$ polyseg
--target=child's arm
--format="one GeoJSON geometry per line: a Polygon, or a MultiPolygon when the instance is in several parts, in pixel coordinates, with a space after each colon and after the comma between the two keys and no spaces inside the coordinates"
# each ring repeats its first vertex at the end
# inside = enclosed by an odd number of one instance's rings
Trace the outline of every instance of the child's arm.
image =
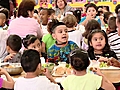
{"type": "Polygon", "coordinates": [[[7,80],[8,81],[4,80],[3,79],[2,87],[4,88],[13,89],[14,87],[14,82],[12,78],[8,73],[7,71],[2,68],[0,68],[0,75],[5,75],[7,80]]]}
{"type": "Polygon", "coordinates": [[[46,52],[45,48],[45,44],[46,43],[42,42],[42,52],[45,53],[46,52]]]}
{"type": "Polygon", "coordinates": [[[115,88],[111,82],[104,76],[100,70],[101,69],[96,68],[92,70],[94,71],[92,72],[96,72],[97,75],[102,76],[102,80],[101,87],[102,88],[106,90],[115,90],[115,88]]]}
{"type": "Polygon", "coordinates": [[[56,82],[55,81],[47,68],[46,70],[45,68],[45,72],[43,72],[50,81],[56,84],[58,83],[56,82]]]}
{"type": "Polygon", "coordinates": [[[16,54],[17,53],[13,53],[8,55],[7,55],[4,60],[4,62],[8,62],[7,61],[12,59],[16,54]]]}

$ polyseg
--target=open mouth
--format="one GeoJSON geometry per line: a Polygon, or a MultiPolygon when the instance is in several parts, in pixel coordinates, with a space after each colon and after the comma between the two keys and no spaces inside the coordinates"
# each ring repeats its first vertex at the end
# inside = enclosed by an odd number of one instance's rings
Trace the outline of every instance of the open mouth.
{"type": "Polygon", "coordinates": [[[103,46],[101,44],[97,44],[99,45],[95,45],[98,46],[103,46]]]}
{"type": "Polygon", "coordinates": [[[61,38],[63,39],[67,39],[67,37],[65,36],[63,37],[61,38]]]}

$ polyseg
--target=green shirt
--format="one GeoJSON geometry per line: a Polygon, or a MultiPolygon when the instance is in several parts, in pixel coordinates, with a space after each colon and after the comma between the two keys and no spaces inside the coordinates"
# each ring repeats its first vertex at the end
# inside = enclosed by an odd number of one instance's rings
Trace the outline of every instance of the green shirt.
{"type": "Polygon", "coordinates": [[[51,34],[47,34],[43,36],[42,40],[45,44],[46,50],[48,53],[48,50],[51,46],[55,44],[55,40],[53,38],[51,34]]]}
{"type": "Polygon", "coordinates": [[[90,73],[86,74],[82,76],[70,75],[63,80],[62,83],[61,83],[64,89],[65,90],[96,90],[100,88],[101,86],[102,80],[102,76],[100,76],[93,74],[88,74],[90,73]]]}

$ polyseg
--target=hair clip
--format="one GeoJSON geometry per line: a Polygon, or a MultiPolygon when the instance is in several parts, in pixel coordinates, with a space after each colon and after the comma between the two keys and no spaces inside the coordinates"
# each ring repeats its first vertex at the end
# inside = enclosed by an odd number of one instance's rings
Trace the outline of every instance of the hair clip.
{"type": "Polygon", "coordinates": [[[120,12],[120,8],[119,7],[118,12],[120,12]]]}
{"type": "Polygon", "coordinates": [[[0,11],[1,11],[5,8],[1,8],[0,11]]]}
{"type": "Polygon", "coordinates": [[[49,21],[48,19],[48,22],[52,22],[51,18],[49,21]]]}

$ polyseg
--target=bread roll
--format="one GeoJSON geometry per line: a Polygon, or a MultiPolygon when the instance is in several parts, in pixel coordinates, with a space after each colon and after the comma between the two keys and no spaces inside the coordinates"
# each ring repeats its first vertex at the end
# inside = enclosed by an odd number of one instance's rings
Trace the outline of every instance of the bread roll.
{"type": "Polygon", "coordinates": [[[64,75],[65,71],[63,67],[57,67],[55,71],[55,74],[58,75],[64,75]]]}

